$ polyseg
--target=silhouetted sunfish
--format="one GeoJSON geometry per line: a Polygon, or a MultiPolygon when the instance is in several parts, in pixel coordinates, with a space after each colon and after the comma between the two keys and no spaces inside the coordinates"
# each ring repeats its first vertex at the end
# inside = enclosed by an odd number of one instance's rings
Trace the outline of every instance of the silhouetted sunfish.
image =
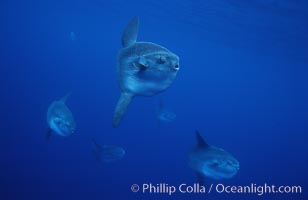
{"type": "Polygon", "coordinates": [[[113,118],[113,126],[117,127],[120,123],[131,101],[134,96],[151,96],[159,93],[167,89],[173,81],[179,69],[179,57],[171,52],[167,49],[159,45],[149,42],[136,42],[137,38],[139,21],[138,17],[134,17],[127,26],[122,36],[122,48],[119,53],[117,59],[117,71],[118,81],[121,91],[121,95],[116,106],[113,118]]]}

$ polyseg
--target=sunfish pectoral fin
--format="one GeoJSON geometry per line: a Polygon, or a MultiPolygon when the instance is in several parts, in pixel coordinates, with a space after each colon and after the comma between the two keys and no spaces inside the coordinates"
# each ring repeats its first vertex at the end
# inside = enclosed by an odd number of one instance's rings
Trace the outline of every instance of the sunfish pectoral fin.
{"type": "Polygon", "coordinates": [[[122,47],[127,47],[131,45],[136,42],[138,33],[139,19],[136,15],[129,23],[126,27],[123,33],[122,38],[122,47]]]}
{"type": "Polygon", "coordinates": [[[136,61],[136,62],[133,63],[133,66],[137,68],[139,71],[143,71],[147,69],[148,67],[146,59],[144,56],[140,56],[136,61]]]}
{"type": "Polygon", "coordinates": [[[46,132],[46,140],[49,141],[51,137],[52,133],[52,130],[49,126],[46,132]]]}
{"type": "Polygon", "coordinates": [[[114,127],[118,127],[120,123],[126,112],[128,106],[131,102],[133,97],[133,95],[128,93],[121,93],[121,95],[116,106],[113,118],[113,125],[114,127]]]}

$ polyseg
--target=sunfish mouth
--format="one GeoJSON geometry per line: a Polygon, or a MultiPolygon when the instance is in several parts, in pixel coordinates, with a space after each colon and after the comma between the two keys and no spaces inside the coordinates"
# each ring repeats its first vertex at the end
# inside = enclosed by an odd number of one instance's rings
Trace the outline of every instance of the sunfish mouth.
{"type": "Polygon", "coordinates": [[[172,67],[172,69],[174,69],[176,71],[180,70],[179,69],[179,65],[178,64],[172,67]]]}

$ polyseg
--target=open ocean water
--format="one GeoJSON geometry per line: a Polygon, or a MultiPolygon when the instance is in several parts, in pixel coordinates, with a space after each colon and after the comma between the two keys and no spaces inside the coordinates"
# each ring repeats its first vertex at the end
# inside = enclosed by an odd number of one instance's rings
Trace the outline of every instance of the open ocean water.
{"type": "Polygon", "coordinates": [[[132,1],[118,0],[109,1],[101,0],[50,1],[28,0],[1,0],[0,5],[0,91],[0,200],[29,199],[33,200],[78,199],[104,200],[211,199],[247,199],[265,199],[308,200],[308,0],[206,0],[165,0],[132,1]],[[135,97],[119,127],[113,128],[112,117],[120,92],[117,80],[116,58],[121,46],[121,38],[124,28],[134,16],[139,16],[139,32],[137,41],[149,41],[164,46],[180,57],[180,69],[172,85],[163,93],[150,97],[135,97]],[[188,162],[189,151],[196,145],[195,133],[197,129],[208,143],[229,152],[240,162],[240,169],[233,178],[218,180],[205,178],[204,182],[206,193],[178,191],[181,184],[192,186],[198,181],[188,162]],[[73,114],[76,124],[75,133],[68,137],[62,137],[53,133],[48,142],[45,137],[48,126],[46,117],[49,104],[71,92],[66,104],[73,114]],[[115,145],[125,149],[125,156],[113,162],[98,162],[93,153],[93,139],[101,145],[115,145]],[[158,124],[157,110],[161,102],[175,114],[177,118],[158,124]],[[256,191],[248,193],[220,191],[223,186],[256,186],[256,191]],[[282,192],[261,192],[264,185],[283,186],[282,192]],[[174,187],[178,190],[172,194],[157,189],[157,185],[174,187]],[[151,184],[156,187],[157,192],[142,189],[151,184]],[[140,191],[132,192],[132,184],[138,184],[140,191]],[[293,186],[299,186],[295,192],[293,186]]]}

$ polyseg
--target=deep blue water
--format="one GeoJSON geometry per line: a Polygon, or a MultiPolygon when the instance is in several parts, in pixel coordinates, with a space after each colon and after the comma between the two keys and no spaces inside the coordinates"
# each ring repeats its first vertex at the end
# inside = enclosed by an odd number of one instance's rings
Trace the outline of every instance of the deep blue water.
{"type": "Polygon", "coordinates": [[[0,112],[0,199],[164,199],[308,199],[308,2],[304,0],[254,0],[250,1],[238,0],[200,0],[132,1],[116,0],[108,2],[103,0],[76,1],[2,0],[0,4],[0,81],[1,85],[0,112]],[[181,68],[172,86],[162,94],[148,98],[138,97],[134,100],[119,128],[114,129],[111,124],[114,107],[120,94],[116,78],[116,56],[121,46],[120,38],[124,28],[131,18],[136,15],[140,17],[138,41],[150,41],[163,45],[179,56],[181,68]],[[302,194],[267,194],[260,196],[253,194],[183,194],[177,193],[173,195],[132,193],[130,189],[131,185],[147,183],[177,185],[182,183],[193,184],[196,180],[195,173],[187,166],[188,151],[196,144],[194,133],[197,128],[208,142],[231,152],[240,162],[241,167],[237,175],[231,179],[218,181],[207,179],[205,185],[221,183],[228,185],[272,184],[277,185],[300,185],[303,189],[302,194]],[[44,138],[47,129],[46,112],[51,102],[71,91],[67,104],[74,114],[77,124],[76,134],[66,138],[54,135],[48,143],[44,138]],[[97,163],[92,153],[92,137],[102,144],[122,146],[127,152],[122,160],[111,163],[97,163]],[[178,115],[174,122],[158,126],[155,112],[161,100],[178,115]]]}

